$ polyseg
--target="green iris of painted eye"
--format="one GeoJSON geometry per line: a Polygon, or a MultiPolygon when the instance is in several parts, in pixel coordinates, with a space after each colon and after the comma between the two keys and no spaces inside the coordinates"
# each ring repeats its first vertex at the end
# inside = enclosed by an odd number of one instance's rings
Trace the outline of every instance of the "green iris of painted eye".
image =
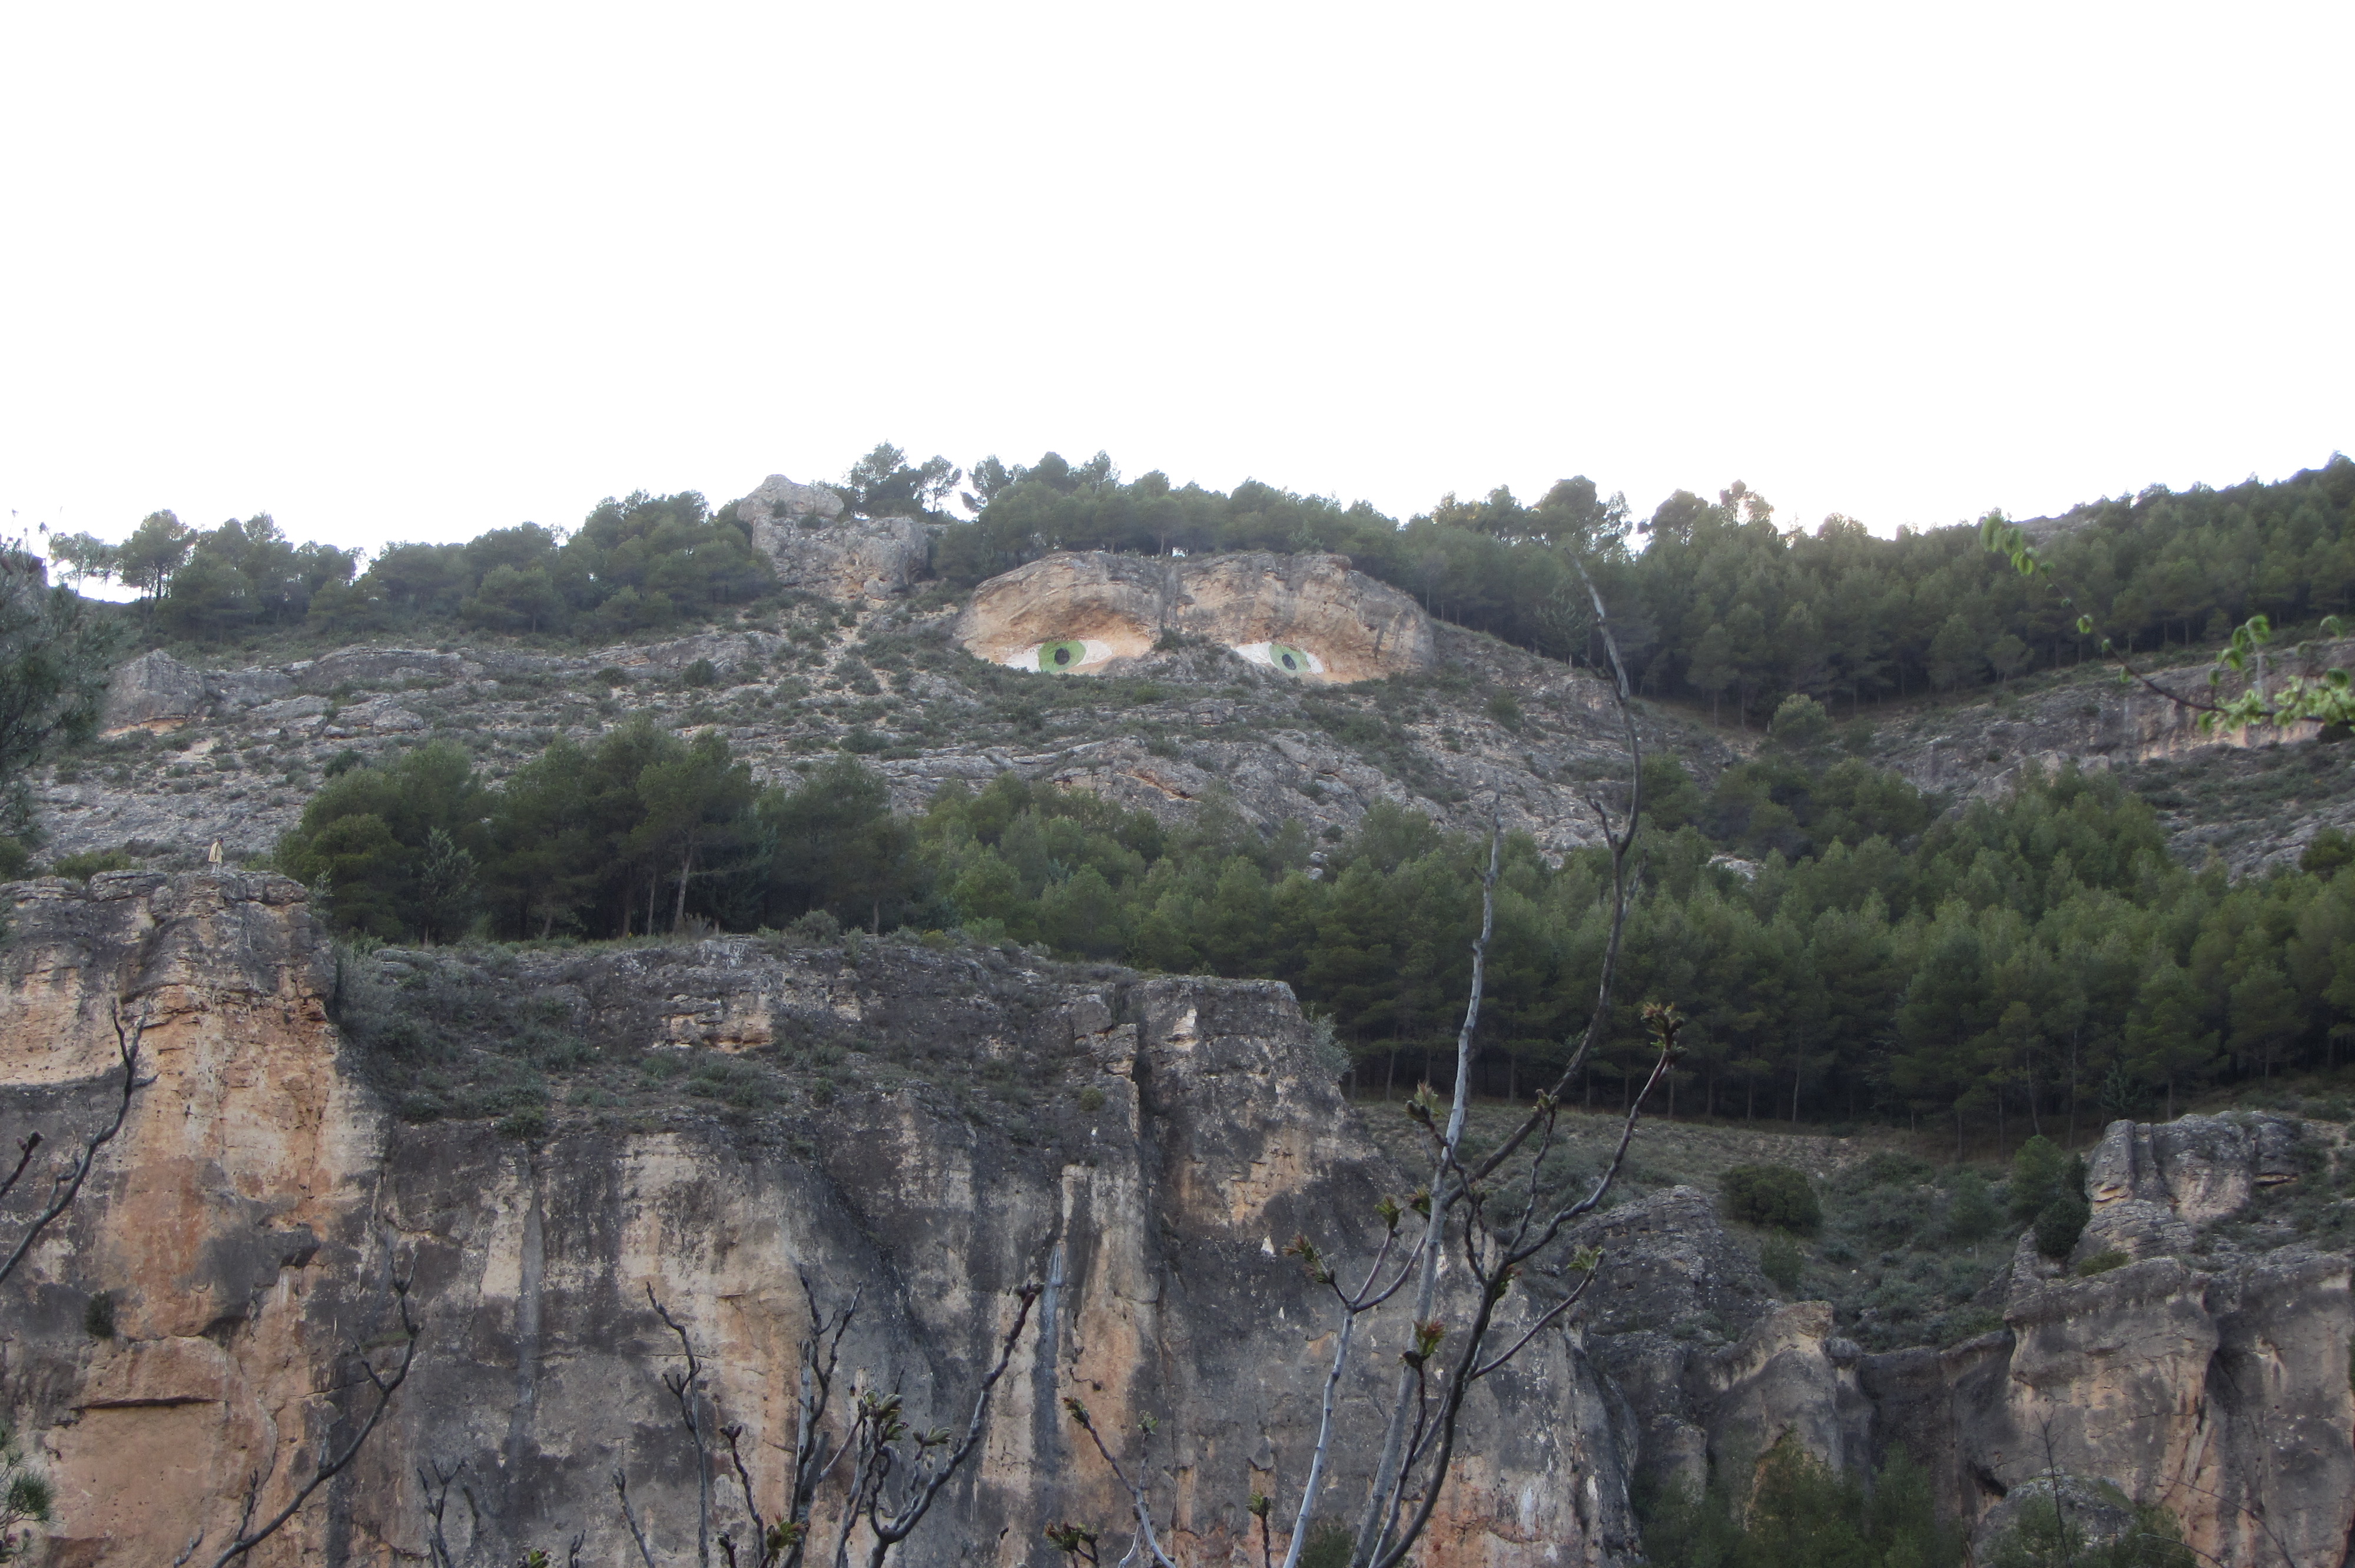
{"type": "Polygon", "coordinates": [[[1068,640],[1043,643],[1039,652],[1039,666],[1040,670],[1050,673],[1068,671],[1081,664],[1086,659],[1086,649],[1083,641],[1068,640]]]}
{"type": "Polygon", "coordinates": [[[1313,667],[1307,655],[1298,649],[1284,644],[1271,642],[1268,649],[1270,660],[1276,667],[1288,673],[1306,673],[1313,667]]]}

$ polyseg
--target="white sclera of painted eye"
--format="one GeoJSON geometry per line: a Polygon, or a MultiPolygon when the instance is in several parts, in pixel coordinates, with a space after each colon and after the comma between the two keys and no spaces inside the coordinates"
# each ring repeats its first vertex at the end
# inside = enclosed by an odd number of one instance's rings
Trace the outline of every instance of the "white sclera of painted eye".
{"type": "Polygon", "coordinates": [[[1074,673],[1100,664],[1114,655],[1110,644],[1095,639],[1060,639],[1011,651],[1000,661],[1005,667],[1030,673],[1074,673]]]}
{"type": "Polygon", "coordinates": [[[1296,646],[1272,641],[1236,646],[1233,651],[1251,662],[1291,674],[1323,673],[1325,666],[1316,655],[1296,646]]]}

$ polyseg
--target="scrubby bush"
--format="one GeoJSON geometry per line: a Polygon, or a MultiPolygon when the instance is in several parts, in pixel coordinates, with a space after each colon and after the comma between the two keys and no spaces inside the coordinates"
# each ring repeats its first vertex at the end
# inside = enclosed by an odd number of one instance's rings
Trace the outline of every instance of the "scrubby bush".
{"type": "Polygon", "coordinates": [[[773,1102],[775,1091],[766,1075],[748,1061],[723,1055],[711,1057],[695,1065],[687,1085],[688,1094],[717,1099],[741,1109],[755,1109],[773,1102]]]}
{"type": "Polygon", "coordinates": [[[840,937],[842,926],[839,920],[823,908],[811,910],[794,920],[786,929],[796,940],[812,946],[828,946],[840,937]]]}
{"type": "Polygon", "coordinates": [[[698,658],[685,668],[681,677],[684,684],[692,688],[708,688],[716,684],[719,679],[719,673],[712,661],[708,658],[698,658]]]}
{"type": "Polygon", "coordinates": [[[131,870],[134,864],[131,857],[120,849],[102,851],[92,851],[59,857],[51,865],[52,874],[84,882],[99,873],[131,870]]]}
{"type": "Polygon", "coordinates": [[[2050,1258],[2064,1258],[2073,1247],[2090,1219],[2090,1206],[2083,1192],[2085,1172],[2083,1160],[2071,1160],[2062,1185],[2034,1220],[2035,1243],[2040,1252],[2050,1258]]]}
{"type": "MultiPolygon", "coordinates": [[[[2133,1523],[2112,1539],[2094,1544],[2078,1520],[2049,1492],[2024,1509],[2016,1522],[1991,1547],[1986,1561],[1989,1568],[2195,1568],[2200,1560],[2183,1541],[2179,1525],[2166,1509],[2153,1506],[2135,1508],[2133,1523]]],[[[2104,1488],[2122,1505],[2125,1499],[2105,1482],[2104,1488]]]]}
{"type": "Polygon", "coordinates": [[[1705,1490],[1639,1494],[1646,1560],[1657,1568],[1956,1568],[1965,1556],[1960,1533],[1939,1518],[1929,1476],[1897,1448],[1873,1478],[1835,1471],[1786,1437],[1751,1466],[1721,1465],[1705,1490]]]}
{"type": "Polygon", "coordinates": [[[1353,1536],[1346,1526],[1329,1519],[1316,1521],[1311,1528],[1300,1556],[1300,1568],[1348,1568],[1353,1536]]]}
{"type": "Polygon", "coordinates": [[[2002,1213],[1996,1204],[1985,1178],[1967,1169],[1956,1174],[1949,1187],[1950,1197],[1945,1220],[1945,1233],[1951,1239],[1968,1244],[1992,1234],[2003,1219],[2002,1213]]]}
{"type": "Polygon", "coordinates": [[[2023,1224],[2031,1223],[2054,1199],[2068,1170],[2068,1161],[2060,1148],[2050,1139],[2039,1134],[2029,1139],[2015,1154],[2011,1166],[2009,1184],[2009,1205],[2013,1218],[2023,1224]]]}
{"type": "Polygon", "coordinates": [[[48,1478],[36,1467],[12,1427],[0,1421],[0,1561],[16,1560],[20,1551],[34,1550],[20,1533],[20,1527],[28,1524],[46,1524],[52,1517],[54,1491],[48,1478]]]}
{"type": "Polygon", "coordinates": [[[504,1136],[529,1140],[543,1137],[549,1125],[545,1108],[537,1105],[518,1107],[496,1122],[496,1130],[504,1136]]]}
{"type": "Polygon", "coordinates": [[[1757,1164],[1730,1168],[1719,1178],[1731,1216],[1741,1223],[1811,1234],[1822,1222],[1820,1201],[1805,1173],[1786,1165],[1757,1164]]]}
{"type": "Polygon", "coordinates": [[[1927,1162],[1910,1155],[1891,1150],[1881,1150],[1868,1157],[1857,1170],[1856,1179],[1868,1187],[1913,1186],[1930,1181],[1934,1171],[1927,1162]]]}

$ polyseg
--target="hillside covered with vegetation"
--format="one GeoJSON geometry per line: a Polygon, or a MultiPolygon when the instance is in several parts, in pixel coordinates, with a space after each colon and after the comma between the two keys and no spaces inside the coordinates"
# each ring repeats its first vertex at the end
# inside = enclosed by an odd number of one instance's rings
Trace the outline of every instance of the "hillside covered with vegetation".
{"type": "MultiPolygon", "coordinates": [[[[1672,758],[1651,763],[1646,870],[1623,960],[1622,996],[1673,999],[1697,1024],[1671,1095],[1685,1111],[1814,1121],[1945,1118],[1956,1133],[2072,1134],[2115,1115],[2163,1111],[2208,1085],[2333,1064],[2355,1018],[2355,855],[2335,834],[2315,842],[2302,869],[2239,882],[2171,860],[2153,810],[2108,775],[2032,776],[2009,799],[1947,815],[1902,779],[1842,753],[1818,705],[1791,698],[1764,752],[1700,789],[1672,758]]],[[[977,792],[951,782],[921,814],[893,814],[881,779],[849,755],[815,766],[798,788],[761,787],[717,732],[686,741],[640,720],[585,747],[563,738],[494,789],[446,742],[343,770],[323,786],[277,853],[280,867],[326,893],[337,926],[378,941],[445,940],[478,927],[501,940],[623,938],[698,926],[744,930],[803,922],[1023,943],[1149,969],[1283,979],[1334,1022],[1369,1092],[1443,1075],[1468,980],[1463,956],[1478,922],[1480,843],[1382,804],[1337,843],[1313,839],[1295,823],[1265,836],[1212,801],[1182,825],[1007,775],[977,792]]],[[[1482,1089],[1508,1096],[1553,1075],[1589,1005],[1608,927],[1599,851],[1550,864],[1525,838],[1507,843],[1483,1018],[1482,1089]]],[[[1632,1013],[1583,1086],[1589,1103],[1616,1104],[1649,1061],[1632,1013]]]]}
{"type": "MultiPolygon", "coordinates": [[[[1332,551],[1417,598],[1433,615],[1550,655],[1593,661],[1592,618],[1573,562],[1586,562],[1609,602],[1622,651],[1643,693],[1703,701],[1742,724],[1767,720],[1788,694],[1811,695],[1837,710],[1913,693],[1958,691],[2084,660],[2105,636],[2128,652],[2218,642],[2253,613],[2291,628],[2355,607],[2355,461],[2341,455],[2286,480],[2172,493],[2161,487],[2084,504],[2040,528],[2042,554],[2076,600],[2075,609],[1987,554],[1974,524],[1874,535],[1848,517],[1785,528],[1768,500],[1736,482],[1713,502],[1679,491],[1643,520],[1583,476],[1560,482],[1531,504],[1501,486],[1478,502],[1449,497],[1403,524],[1362,503],[1351,506],[1251,481],[1225,493],[1151,472],[1125,481],[1105,453],[1078,466],[1051,452],[1027,467],[984,460],[963,493],[974,520],[954,523],[941,508],[960,473],[939,457],[916,465],[887,444],[856,464],[838,489],[854,514],[922,514],[941,523],[932,567],[948,585],[965,588],[1052,551],[1332,551]]],[[[492,530],[465,544],[392,544],[361,569],[355,552],[289,541],[268,516],[191,530],[170,513],[154,514],[120,545],[80,535],[51,542],[61,570],[118,577],[152,599],[151,634],[204,645],[297,628],[325,641],[442,628],[597,641],[705,620],[774,592],[775,575],[730,504],[714,512],[700,494],[637,494],[600,503],[569,535],[533,523],[492,530]]]]}
{"type": "MultiPolygon", "coordinates": [[[[1226,495],[1092,463],[978,464],[964,523],[940,517],[955,470],[880,447],[839,487],[852,513],[935,516],[934,570],[954,588],[1054,549],[1341,551],[1452,619],[1551,654],[1582,657],[1591,622],[1568,588],[1582,560],[1599,580],[1638,687],[1773,718],[1753,758],[1689,773],[1671,756],[1647,766],[1647,835],[1620,994],[1675,1000],[1696,1022],[1670,1097],[1681,1110],[1826,1123],[1878,1117],[2006,1138],[2171,1107],[2209,1086],[2333,1064],[2355,1021],[2355,885],[2346,838],[2325,831],[2295,865],[2241,880],[2170,856],[2163,821],[2115,777],[2029,771],[2009,797],[1957,807],[1880,768],[1861,701],[2009,678],[2083,652],[2065,605],[1957,527],[1877,539],[1845,519],[1784,533],[1763,499],[1736,486],[1712,503],[1679,494],[1639,525],[1586,480],[1566,481],[1527,507],[1504,490],[1406,522],[1249,483],[1226,495]]],[[[1439,1070],[1463,1007],[1482,844],[1379,802],[1349,828],[1244,819],[1213,795],[1177,822],[1008,774],[977,789],[954,781],[902,810],[861,755],[913,756],[943,738],[931,717],[892,744],[854,724],[841,752],[764,785],[718,727],[683,739],[677,716],[625,715],[607,697],[583,734],[540,731],[534,760],[470,753],[460,736],[348,751],[332,764],[274,859],[321,894],[343,932],[378,942],[603,940],[804,923],[1036,946],[1071,959],[1283,980],[1334,1023],[1364,1092],[1389,1092],[1439,1070]]],[[[225,645],[276,631],[334,641],[437,627],[477,637],[582,642],[730,617],[776,593],[774,572],[730,507],[643,494],[602,503],[570,535],[526,524],[457,545],[394,545],[361,570],[352,554],[285,541],[265,517],[193,533],[159,513],[118,546],[82,536],[52,541],[55,560],[137,586],[150,638],[225,645]]],[[[2355,464],[2338,457],[2286,482],[2096,503],[2040,531],[2055,573],[2122,644],[2200,641],[2249,612],[2293,621],[2344,608],[2355,588],[2355,464]]],[[[1518,836],[1507,846],[1479,1069],[1484,1091],[1512,1096],[1554,1074],[1590,1001],[1606,928],[1597,854],[1552,855],[1518,836]]],[[[1581,1086],[1589,1103],[1615,1104],[1645,1055],[1632,1016],[1581,1086]]],[[[1509,742],[1521,711],[1503,690],[1482,715],[1509,742]]],[[[758,706],[816,701],[791,676],[758,706]]]]}

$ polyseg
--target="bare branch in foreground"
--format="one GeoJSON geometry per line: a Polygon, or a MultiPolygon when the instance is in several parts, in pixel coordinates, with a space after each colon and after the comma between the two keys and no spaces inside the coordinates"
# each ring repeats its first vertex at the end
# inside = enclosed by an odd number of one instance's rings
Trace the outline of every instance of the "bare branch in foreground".
{"type": "MultiPolygon", "coordinates": [[[[118,1003],[112,1017],[123,1078],[112,1120],[87,1139],[77,1154],[54,1178],[50,1197],[0,1266],[0,1281],[5,1281],[21,1263],[45,1229],[71,1205],[80,1193],[101,1150],[123,1128],[135,1092],[154,1082],[138,1076],[139,1054],[146,1020],[136,1021],[126,1030],[118,1003]]],[[[37,1131],[20,1140],[20,1160],[0,1188],[0,1198],[5,1198],[24,1175],[42,1140],[37,1131]]]]}
{"type": "Polygon", "coordinates": [[[339,1451],[325,1458],[285,1506],[258,1529],[251,1528],[251,1519],[265,1476],[257,1476],[248,1490],[237,1536],[212,1565],[222,1568],[266,1541],[296,1514],[312,1494],[350,1464],[377,1428],[411,1370],[422,1330],[410,1308],[410,1280],[396,1275],[391,1280],[403,1340],[400,1362],[389,1373],[380,1373],[363,1350],[353,1351],[363,1375],[375,1392],[375,1401],[357,1433],[339,1451]]]}
{"type": "MultiPolygon", "coordinates": [[[[1502,821],[1492,822],[1469,998],[1458,1036],[1454,1092],[1444,1115],[1430,1084],[1419,1088],[1406,1109],[1430,1137],[1433,1169],[1429,1184],[1402,1202],[1386,1196],[1376,1208],[1385,1231],[1353,1289],[1342,1281],[1340,1266],[1305,1234],[1285,1249],[1333,1298],[1338,1316],[1334,1350],[1325,1374],[1316,1441],[1288,1535],[1283,1568],[1298,1568],[1325,1486],[1341,1411],[1340,1386],[1359,1344],[1359,1320],[1400,1298],[1410,1279],[1415,1284],[1399,1377],[1387,1409],[1381,1453],[1351,1541],[1352,1568],[1396,1568],[1426,1532],[1455,1458],[1460,1413],[1471,1384],[1501,1370],[1575,1308],[1595,1278],[1600,1255],[1584,1248],[1566,1259],[1567,1271],[1580,1277],[1561,1299],[1534,1311],[1506,1345],[1495,1346],[1497,1313],[1516,1282],[1575,1222],[1599,1209],[1622,1172],[1643,1110],[1676,1062],[1681,1020],[1673,1007],[1648,1004],[1643,1019],[1657,1044],[1657,1060],[1625,1115],[1611,1159],[1583,1193],[1546,1209],[1545,1165],[1567,1094],[1612,1026],[1615,973],[1637,881],[1635,859],[1643,808],[1643,751],[1626,673],[1601,594],[1579,567],[1612,668],[1612,693],[1625,736],[1630,775],[1624,813],[1593,799],[1610,862],[1610,925],[1592,1012],[1557,1081],[1495,1149],[1467,1166],[1462,1148],[1502,848],[1502,821]],[[1460,1245],[1472,1315],[1461,1332],[1452,1332],[1438,1306],[1439,1263],[1451,1237],[1460,1245]],[[1531,1162],[1519,1210],[1494,1220],[1490,1179],[1525,1150],[1531,1162]],[[1409,1213],[1421,1221],[1411,1243],[1401,1238],[1409,1213]]],[[[1127,1561],[1144,1552],[1155,1568],[1173,1568],[1141,1478],[1132,1476],[1077,1398],[1065,1404],[1128,1494],[1137,1530],[1127,1561]]],[[[1077,1562],[1095,1562],[1095,1531],[1068,1523],[1049,1527],[1049,1540],[1077,1562]]],[[[1263,1568],[1271,1568],[1273,1499],[1254,1492],[1248,1510],[1260,1522],[1263,1568]]]]}

